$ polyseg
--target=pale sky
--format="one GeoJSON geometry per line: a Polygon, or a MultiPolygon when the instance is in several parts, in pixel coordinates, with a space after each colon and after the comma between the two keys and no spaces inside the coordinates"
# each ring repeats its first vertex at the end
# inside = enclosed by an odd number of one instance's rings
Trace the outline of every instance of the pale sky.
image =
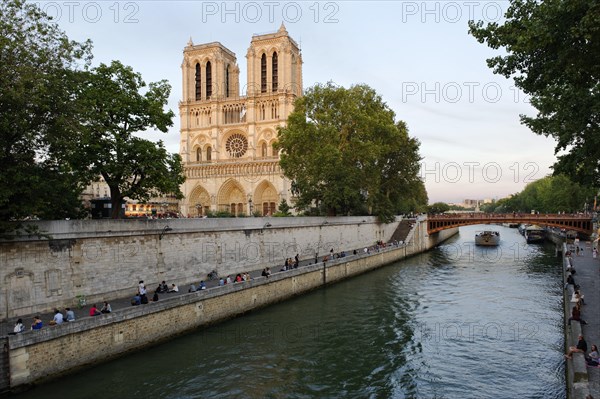
{"type": "Polygon", "coordinates": [[[492,73],[484,60],[496,54],[468,34],[467,20],[500,21],[508,6],[508,1],[393,1],[371,2],[350,1],[318,2],[316,1],[268,1],[252,2],[190,1],[141,1],[129,2],[99,1],[42,1],[37,3],[56,20],[71,39],[80,41],[89,38],[94,42],[94,65],[119,60],[141,74],[146,82],[168,79],[173,88],[168,106],[177,114],[174,125],[167,134],[151,133],[142,137],[163,140],[171,153],[179,151],[179,121],[177,105],[182,93],[181,63],[183,50],[191,36],[195,44],[218,41],[235,53],[240,70],[240,87],[246,83],[246,54],[252,35],[273,32],[283,23],[291,36],[302,48],[304,88],[329,81],[346,87],[358,83],[368,84],[379,93],[400,119],[407,122],[411,135],[421,141],[422,171],[430,201],[460,202],[464,199],[501,198],[521,190],[527,183],[551,173],[549,167],[554,161],[554,140],[533,134],[519,123],[519,114],[534,114],[524,95],[514,89],[514,83],[492,73]]]}

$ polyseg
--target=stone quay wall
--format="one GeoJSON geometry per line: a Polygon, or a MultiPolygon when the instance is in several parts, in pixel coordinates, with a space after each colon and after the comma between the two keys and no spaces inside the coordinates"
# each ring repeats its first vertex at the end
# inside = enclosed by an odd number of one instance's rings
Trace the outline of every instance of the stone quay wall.
{"type": "Polygon", "coordinates": [[[85,297],[87,304],[131,296],[136,291],[138,280],[143,280],[151,290],[161,281],[183,285],[205,279],[208,273],[214,269],[221,275],[235,274],[268,266],[282,265],[285,259],[299,254],[301,259],[314,259],[316,252],[321,259],[332,247],[336,253],[374,244],[377,240],[388,241],[400,222],[400,218],[393,223],[379,224],[374,217],[341,217],[329,218],[309,217],[291,218],[180,219],[160,220],[97,220],[37,222],[40,229],[50,235],[51,239],[20,237],[0,243],[0,320],[13,319],[22,315],[48,312],[54,308],[75,307],[78,303],[78,298],[85,297]]]}
{"type": "Polygon", "coordinates": [[[388,247],[380,251],[369,254],[360,253],[329,262],[314,264],[274,275],[269,279],[261,277],[248,282],[213,288],[203,291],[183,295],[147,305],[118,310],[110,314],[81,319],[58,328],[46,328],[8,337],[8,352],[10,375],[10,390],[59,376],[87,365],[102,362],[130,351],[139,349],[169,339],[174,336],[236,316],[257,308],[262,307],[382,266],[430,249],[458,232],[456,228],[427,236],[426,224],[421,221],[412,229],[404,245],[388,247]]]}

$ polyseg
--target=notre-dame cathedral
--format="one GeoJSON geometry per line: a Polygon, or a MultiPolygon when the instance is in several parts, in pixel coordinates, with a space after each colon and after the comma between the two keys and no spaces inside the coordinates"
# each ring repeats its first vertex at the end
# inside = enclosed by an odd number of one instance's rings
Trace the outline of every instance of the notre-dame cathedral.
{"type": "Polygon", "coordinates": [[[184,195],[180,210],[183,215],[202,216],[208,212],[227,211],[235,215],[250,214],[270,215],[276,212],[279,202],[284,198],[291,206],[290,182],[282,174],[279,164],[279,154],[273,146],[277,139],[277,127],[285,125],[288,115],[292,112],[294,100],[302,94],[302,59],[299,47],[282,25],[278,32],[253,36],[247,54],[247,84],[240,90],[239,76],[240,72],[234,53],[218,42],[195,45],[191,40],[183,51],[184,57],[182,65],[183,83],[183,97],[180,103],[181,133],[180,151],[187,179],[182,188],[184,195]]]}

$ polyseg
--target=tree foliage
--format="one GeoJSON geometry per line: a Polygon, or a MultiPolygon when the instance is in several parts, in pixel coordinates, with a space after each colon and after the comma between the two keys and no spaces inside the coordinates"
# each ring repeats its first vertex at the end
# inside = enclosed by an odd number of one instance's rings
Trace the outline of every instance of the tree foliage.
{"type": "Polygon", "coordinates": [[[436,203],[429,205],[427,208],[428,213],[437,214],[446,212],[450,210],[451,208],[449,205],[443,202],[436,202],[436,203]]]}
{"type": "Polygon", "coordinates": [[[30,217],[78,217],[81,203],[77,199],[83,187],[78,175],[66,161],[64,140],[76,126],[75,105],[72,100],[77,81],[77,71],[86,66],[91,58],[91,44],[71,41],[34,4],[28,4],[21,0],[1,0],[0,8],[0,165],[0,236],[20,226],[8,222],[30,217]]]}
{"type": "Polygon", "coordinates": [[[282,150],[281,166],[286,176],[292,180],[292,190],[297,199],[295,205],[297,209],[304,210],[314,207],[325,210],[328,215],[353,215],[376,214],[383,220],[388,220],[403,207],[417,206],[427,201],[423,184],[418,176],[420,155],[418,139],[410,138],[404,122],[395,123],[395,114],[372,88],[365,85],[355,85],[348,89],[328,84],[314,86],[295,102],[295,108],[288,118],[287,126],[279,130],[278,148],[282,150]]]}
{"type": "Polygon", "coordinates": [[[557,141],[555,153],[568,152],[559,156],[554,166],[556,174],[562,173],[585,185],[600,186],[600,0],[511,0],[504,24],[490,23],[484,26],[482,22],[470,22],[470,33],[481,43],[485,42],[493,49],[504,48],[508,54],[486,60],[495,73],[514,78],[516,86],[531,96],[531,103],[538,111],[535,117],[521,115],[521,121],[537,134],[554,137],[557,141]]]}
{"type": "Polygon", "coordinates": [[[505,213],[506,212],[523,212],[528,213],[532,210],[538,211],[542,213],[552,213],[565,212],[570,213],[583,211],[587,203],[588,207],[593,206],[594,197],[594,190],[572,181],[565,175],[558,175],[554,176],[548,176],[531,183],[527,185],[523,191],[508,198],[502,199],[493,204],[481,209],[487,212],[505,213]]]}
{"type": "Polygon", "coordinates": [[[291,210],[291,208],[285,199],[282,198],[278,206],[278,212],[277,212],[272,216],[280,217],[291,216],[290,208],[291,210]]]}
{"type": "Polygon", "coordinates": [[[113,219],[118,217],[121,202],[125,197],[145,201],[154,196],[172,193],[181,199],[182,195],[179,187],[184,181],[180,155],[167,153],[161,140],[157,144],[133,135],[154,128],[165,133],[172,124],[173,112],[164,110],[171,88],[166,81],[151,83],[147,87],[140,74],[114,60],[110,65],[102,64],[88,73],[81,91],[82,128],[76,152],[71,159],[78,169],[87,171],[90,179],[101,175],[110,189],[113,219]]]}
{"type": "Polygon", "coordinates": [[[47,219],[83,217],[87,214],[82,208],[80,195],[87,184],[101,175],[113,182],[118,181],[117,175],[125,176],[129,174],[128,183],[112,184],[131,198],[143,199],[153,194],[167,191],[179,194],[178,183],[182,181],[179,156],[168,154],[161,143],[157,145],[127,134],[120,134],[119,138],[111,141],[107,137],[125,131],[131,133],[150,127],[157,127],[164,132],[171,125],[172,113],[163,111],[170,88],[165,82],[152,83],[141,100],[134,90],[143,88],[144,84],[140,77],[118,63],[120,69],[129,71],[131,76],[119,72],[116,64],[89,71],[91,57],[91,41],[80,43],[71,40],[34,4],[19,0],[0,0],[0,180],[0,236],[10,236],[11,232],[20,228],[18,222],[24,219],[47,219]],[[117,158],[123,161],[120,169],[109,161],[117,158]],[[109,165],[99,169],[98,164],[109,165]]]}

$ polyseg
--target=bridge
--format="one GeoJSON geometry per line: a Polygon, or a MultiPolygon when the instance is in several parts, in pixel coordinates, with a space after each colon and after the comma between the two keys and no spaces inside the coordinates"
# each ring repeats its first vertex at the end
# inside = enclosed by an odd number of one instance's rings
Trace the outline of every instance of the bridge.
{"type": "Polygon", "coordinates": [[[589,235],[593,233],[593,224],[591,215],[581,214],[570,215],[564,214],[522,214],[518,213],[504,214],[469,213],[465,214],[450,214],[428,215],[427,220],[427,226],[428,234],[432,234],[446,229],[463,226],[479,224],[509,223],[528,224],[536,224],[542,226],[556,227],[574,231],[589,235]]]}

